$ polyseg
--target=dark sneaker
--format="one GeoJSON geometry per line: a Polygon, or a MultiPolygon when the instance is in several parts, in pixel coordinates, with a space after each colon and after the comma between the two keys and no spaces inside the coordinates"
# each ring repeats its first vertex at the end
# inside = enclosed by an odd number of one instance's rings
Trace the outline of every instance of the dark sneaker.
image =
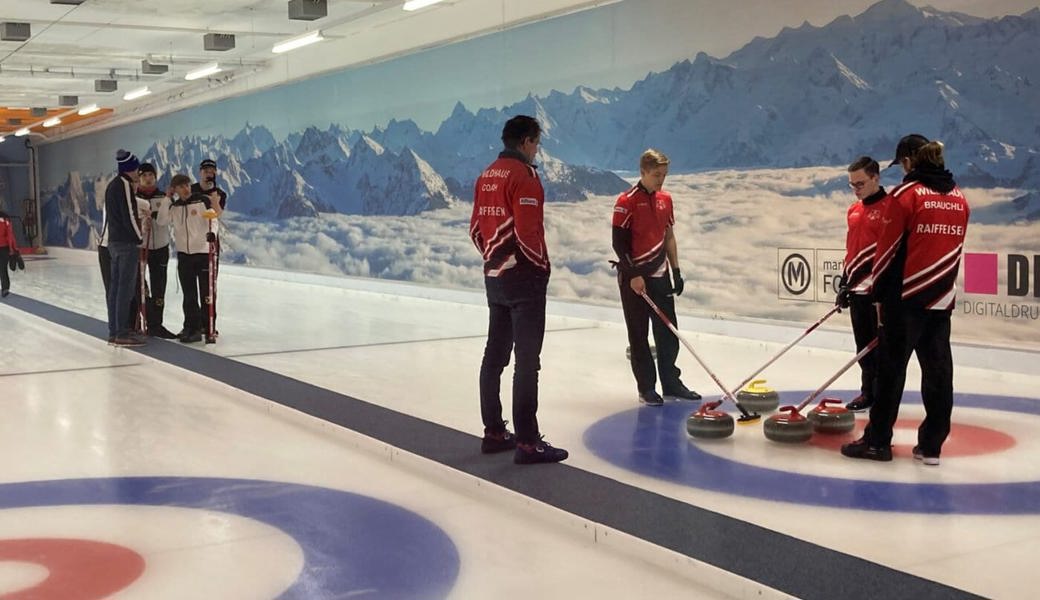
{"type": "Polygon", "coordinates": [[[562,461],[569,457],[569,453],[565,450],[554,447],[540,437],[536,443],[530,444],[518,443],[514,455],[514,464],[527,464],[554,463],[562,461]]]}
{"type": "Polygon", "coordinates": [[[189,343],[196,343],[202,341],[203,337],[201,332],[196,331],[192,332],[187,332],[179,336],[179,341],[186,344],[189,343]]]}
{"type": "Polygon", "coordinates": [[[695,401],[703,399],[701,395],[694,391],[690,390],[684,385],[680,383],[677,387],[667,389],[663,391],[663,396],[683,400],[695,401]]]}
{"type": "Polygon", "coordinates": [[[659,407],[663,405],[663,398],[654,390],[650,390],[645,392],[641,392],[639,395],[639,401],[649,406],[659,407]]]}
{"type": "Polygon", "coordinates": [[[873,405],[873,401],[866,398],[862,395],[861,395],[848,403],[845,408],[850,411],[857,412],[868,410],[873,405]]]}
{"type": "Polygon", "coordinates": [[[156,326],[148,329],[148,335],[159,338],[164,339],[175,339],[179,337],[178,335],[171,332],[162,325],[156,326]]]}
{"type": "Polygon", "coordinates": [[[887,462],[892,460],[892,456],[891,447],[874,447],[869,445],[865,439],[862,438],[853,442],[846,444],[841,447],[841,454],[847,457],[860,459],[864,459],[887,462]]]}
{"type": "Polygon", "coordinates": [[[0,291],[0,297],[6,297],[10,294],[9,290],[4,290],[0,291]]]}
{"type": "Polygon", "coordinates": [[[500,430],[496,431],[485,429],[484,435],[482,440],[481,451],[484,454],[493,454],[515,449],[517,444],[515,435],[506,428],[506,422],[503,422],[500,430]]]}
{"type": "Polygon", "coordinates": [[[914,459],[922,461],[924,465],[933,466],[938,466],[940,463],[940,458],[937,456],[926,456],[920,448],[919,446],[915,446],[912,451],[914,459]]]}
{"type": "Polygon", "coordinates": [[[217,340],[217,336],[208,336],[208,334],[205,338],[205,343],[208,344],[215,344],[217,340]]]}
{"type": "Polygon", "coordinates": [[[137,347],[145,345],[144,341],[137,337],[132,335],[125,335],[113,337],[110,343],[115,346],[124,347],[137,347]]]}

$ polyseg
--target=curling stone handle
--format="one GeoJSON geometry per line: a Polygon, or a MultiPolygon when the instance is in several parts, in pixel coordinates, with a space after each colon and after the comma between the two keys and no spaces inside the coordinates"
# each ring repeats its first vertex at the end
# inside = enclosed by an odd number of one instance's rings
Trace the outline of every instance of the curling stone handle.
{"type": "Polygon", "coordinates": [[[722,401],[720,400],[717,400],[705,403],[701,407],[698,412],[704,414],[710,411],[717,409],[721,405],[722,401]]]}
{"type": "Polygon", "coordinates": [[[781,412],[787,412],[793,414],[799,414],[799,407],[792,405],[787,405],[779,408],[778,411],[781,412]]]}
{"type": "Polygon", "coordinates": [[[826,408],[830,406],[840,406],[844,405],[844,401],[839,399],[831,398],[823,398],[818,405],[819,408],[826,408]]]}
{"type": "Polygon", "coordinates": [[[763,391],[762,389],[767,381],[764,379],[756,379],[751,382],[749,386],[748,386],[751,391],[763,391]]]}

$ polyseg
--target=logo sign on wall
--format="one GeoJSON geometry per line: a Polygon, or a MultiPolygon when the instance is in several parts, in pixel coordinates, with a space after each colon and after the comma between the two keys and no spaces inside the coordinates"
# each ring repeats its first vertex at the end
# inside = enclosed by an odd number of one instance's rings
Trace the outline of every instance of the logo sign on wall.
{"type": "Polygon", "coordinates": [[[832,302],[841,283],[844,266],[844,251],[836,249],[794,248],[778,248],[778,282],[777,287],[779,299],[824,302],[832,302]]]}
{"type": "Polygon", "coordinates": [[[963,288],[966,295],[1004,296],[1006,301],[986,300],[968,298],[961,301],[964,314],[991,316],[1015,320],[1019,319],[1040,320],[1040,305],[1035,303],[1040,297],[1040,255],[1008,254],[1002,255],[995,253],[974,253],[966,252],[963,257],[963,288]],[[1005,267],[1006,279],[1001,287],[1000,270],[1001,261],[1005,267]]]}

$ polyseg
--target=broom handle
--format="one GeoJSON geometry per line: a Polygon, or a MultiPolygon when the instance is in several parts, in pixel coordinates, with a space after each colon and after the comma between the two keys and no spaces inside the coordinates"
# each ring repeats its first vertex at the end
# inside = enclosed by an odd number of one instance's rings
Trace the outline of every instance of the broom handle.
{"type": "Polygon", "coordinates": [[[804,408],[856,363],[877,347],[879,338],[875,338],[854,357],[844,365],[821,386],[807,397],[798,405],[796,410],[799,412],[804,408]]]}

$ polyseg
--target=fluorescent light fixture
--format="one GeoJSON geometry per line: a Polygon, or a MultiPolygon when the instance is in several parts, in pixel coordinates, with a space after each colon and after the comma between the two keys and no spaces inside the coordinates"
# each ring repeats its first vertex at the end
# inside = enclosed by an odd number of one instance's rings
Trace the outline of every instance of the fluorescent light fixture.
{"type": "Polygon", "coordinates": [[[402,8],[407,11],[413,11],[418,10],[437,3],[441,2],[443,0],[407,0],[404,4],[402,8]]]}
{"type": "Polygon", "coordinates": [[[185,79],[191,81],[210,76],[223,70],[218,63],[212,63],[198,69],[191,71],[185,75],[185,79]]]}
{"type": "Polygon", "coordinates": [[[320,30],[316,30],[303,35],[288,39],[273,46],[272,53],[282,53],[297,49],[314,43],[319,42],[325,39],[320,30]]]}
{"type": "Polygon", "coordinates": [[[90,104],[90,105],[83,107],[78,110],[78,115],[85,116],[91,114],[100,110],[100,107],[96,104],[90,104]]]}
{"type": "Polygon", "coordinates": [[[147,87],[144,87],[131,91],[125,94],[123,98],[127,101],[131,101],[145,96],[151,94],[151,90],[147,87]]]}
{"type": "Polygon", "coordinates": [[[2,143],[6,140],[6,136],[0,136],[0,143],[2,143]]]}
{"type": "Polygon", "coordinates": [[[31,129],[27,128],[21,128],[15,132],[15,135],[19,137],[25,136],[29,134],[31,129]]]}
{"type": "Polygon", "coordinates": [[[59,125],[63,121],[58,117],[53,117],[46,120],[41,124],[46,128],[53,127],[59,125]]]}

